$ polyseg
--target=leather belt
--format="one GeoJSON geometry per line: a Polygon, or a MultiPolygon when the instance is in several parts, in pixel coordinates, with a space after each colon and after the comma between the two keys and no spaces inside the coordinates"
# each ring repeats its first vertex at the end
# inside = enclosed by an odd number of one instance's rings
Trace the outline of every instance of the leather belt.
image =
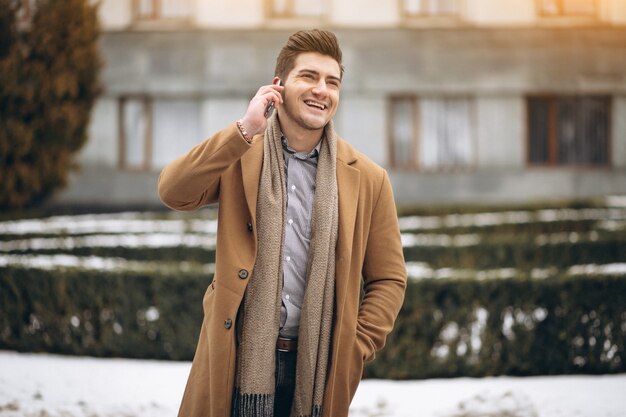
{"type": "Polygon", "coordinates": [[[291,339],[279,337],[277,340],[276,347],[278,351],[283,352],[293,352],[297,351],[297,339],[291,339]]]}

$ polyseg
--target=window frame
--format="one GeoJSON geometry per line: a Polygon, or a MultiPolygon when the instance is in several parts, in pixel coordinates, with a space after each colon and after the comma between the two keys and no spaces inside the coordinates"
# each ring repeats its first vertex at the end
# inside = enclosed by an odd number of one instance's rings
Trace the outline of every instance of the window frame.
{"type": "Polygon", "coordinates": [[[305,22],[318,23],[324,23],[328,20],[329,12],[329,0],[318,0],[318,3],[323,3],[323,11],[319,16],[301,15],[296,14],[295,9],[295,3],[299,0],[285,0],[287,4],[285,13],[276,13],[274,7],[274,0],[264,0],[264,6],[266,21],[273,23],[282,22],[287,24],[296,22],[304,24],[305,22]]]}
{"type": "Polygon", "coordinates": [[[543,5],[543,0],[535,0],[535,4],[537,15],[543,19],[596,19],[599,17],[600,9],[599,0],[587,0],[592,3],[593,7],[593,12],[589,13],[574,14],[565,12],[564,2],[569,0],[556,0],[558,9],[558,13],[555,14],[546,12],[545,8],[543,5]]]}
{"type": "MultiPolygon", "coordinates": [[[[400,25],[411,28],[432,27],[454,27],[467,24],[466,19],[466,15],[467,9],[466,0],[455,0],[457,3],[457,12],[433,13],[425,12],[415,13],[411,13],[406,10],[405,4],[405,0],[398,0],[397,4],[400,21],[400,25]]],[[[419,0],[421,3],[427,0],[419,0]]]]}
{"type": "Polygon", "coordinates": [[[152,3],[153,14],[149,15],[142,14],[141,11],[140,2],[143,0],[133,0],[132,5],[132,14],[135,21],[150,21],[159,19],[157,10],[159,10],[160,0],[148,0],[152,3]]]}
{"type": "Polygon", "coordinates": [[[530,168],[543,168],[554,169],[565,168],[588,169],[600,170],[611,169],[613,165],[612,154],[613,133],[612,124],[613,96],[605,93],[587,93],[583,94],[569,93],[545,93],[539,93],[527,94],[525,97],[525,144],[526,166],[530,168]],[[560,98],[575,98],[577,97],[581,98],[588,97],[602,97],[607,99],[607,131],[606,146],[607,162],[598,164],[584,163],[560,163],[558,160],[558,139],[557,100],[560,98]],[[548,133],[549,137],[548,150],[548,160],[544,163],[531,162],[531,121],[530,100],[534,98],[545,99],[549,99],[549,112],[548,116],[549,122],[548,133]]]}
{"type": "Polygon", "coordinates": [[[119,97],[118,102],[118,166],[120,170],[135,172],[146,172],[151,170],[152,168],[153,126],[153,99],[147,95],[143,94],[127,94],[119,97]],[[144,135],[142,146],[143,156],[143,162],[137,165],[129,164],[126,150],[126,146],[128,142],[125,129],[125,103],[131,100],[136,100],[142,102],[142,109],[146,118],[146,129],[144,135]]]}
{"type": "Polygon", "coordinates": [[[387,101],[387,138],[388,164],[392,169],[410,171],[419,170],[419,159],[418,155],[419,149],[419,119],[417,116],[419,107],[419,97],[415,95],[406,94],[390,95],[387,101]],[[396,142],[394,139],[394,101],[409,100],[411,105],[412,123],[412,133],[410,145],[410,154],[408,164],[399,164],[396,160],[396,142]]]}
{"type": "MultiPolygon", "coordinates": [[[[445,17],[452,18],[457,18],[461,15],[464,8],[464,0],[455,0],[458,12],[438,12],[426,11],[415,13],[411,13],[406,10],[405,4],[406,0],[398,0],[399,4],[399,8],[401,15],[405,19],[413,19],[445,17]]],[[[416,0],[423,6],[429,2],[429,0],[416,0]]],[[[427,7],[422,7],[422,9],[427,9],[427,7]]]]}
{"type": "MultiPolygon", "coordinates": [[[[176,22],[185,23],[190,21],[193,17],[193,13],[191,10],[188,16],[179,16],[173,17],[163,16],[163,7],[162,0],[147,0],[151,2],[153,13],[149,14],[142,14],[140,4],[141,0],[132,0],[132,15],[134,23],[159,22],[176,22]]],[[[193,0],[189,0],[190,6],[193,6],[193,0]]]]}
{"type": "Polygon", "coordinates": [[[467,94],[392,94],[387,97],[387,110],[386,121],[387,127],[386,131],[387,143],[386,149],[388,153],[387,162],[390,169],[397,171],[401,171],[438,174],[443,173],[465,173],[475,171],[477,166],[478,156],[477,123],[477,110],[475,97],[467,94]],[[467,165],[461,166],[448,165],[426,168],[421,165],[420,160],[420,151],[422,139],[421,134],[421,121],[419,116],[421,103],[423,99],[453,100],[465,100],[469,103],[468,113],[470,132],[470,145],[472,149],[472,155],[467,165]],[[411,100],[412,128],[413,135],[410,146],[410,158],[408,164],[398,164],[395,160],[395,147],[393,117],[393,102],[397,100],[411,100]]]}

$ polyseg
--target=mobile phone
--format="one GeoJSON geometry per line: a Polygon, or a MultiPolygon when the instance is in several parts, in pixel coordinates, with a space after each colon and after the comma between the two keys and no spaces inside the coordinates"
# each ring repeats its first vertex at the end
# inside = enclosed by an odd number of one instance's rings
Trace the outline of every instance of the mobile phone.
{"type": "MultiPolygon", "coordinates": [[[[267,106],[264,113],[265,118],[269,118],[271,115],[274,109],[274,101],[271,101],[267,106]]],[[[277,80],[273,83],[278,86],[282,85],[282,80],[280,79],[276,79],[277,80]]]]}

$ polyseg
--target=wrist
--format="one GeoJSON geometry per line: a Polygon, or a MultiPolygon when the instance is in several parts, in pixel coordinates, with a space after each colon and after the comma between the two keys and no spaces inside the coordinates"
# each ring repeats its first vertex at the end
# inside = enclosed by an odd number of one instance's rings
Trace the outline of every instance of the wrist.
{"type": "Polygon", "coordinates": [[[251,143],[252,141],[252,137],[248,132],[248,130],[244,124],[244,123],[241,119],[236,122],[236,124],[242,136],[246,142],[251,143]]]}

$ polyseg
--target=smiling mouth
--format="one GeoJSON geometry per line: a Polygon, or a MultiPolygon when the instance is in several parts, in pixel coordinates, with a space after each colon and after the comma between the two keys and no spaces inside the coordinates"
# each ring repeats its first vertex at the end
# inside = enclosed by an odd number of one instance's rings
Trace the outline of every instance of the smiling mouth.
{"type": "Polygon", "coordinates": [[[328,107],[326,105],[312,101],[308,100],[304,101],[304,102],[307,106],[315,108],[320,110],[324,110],[328,107]]]}

